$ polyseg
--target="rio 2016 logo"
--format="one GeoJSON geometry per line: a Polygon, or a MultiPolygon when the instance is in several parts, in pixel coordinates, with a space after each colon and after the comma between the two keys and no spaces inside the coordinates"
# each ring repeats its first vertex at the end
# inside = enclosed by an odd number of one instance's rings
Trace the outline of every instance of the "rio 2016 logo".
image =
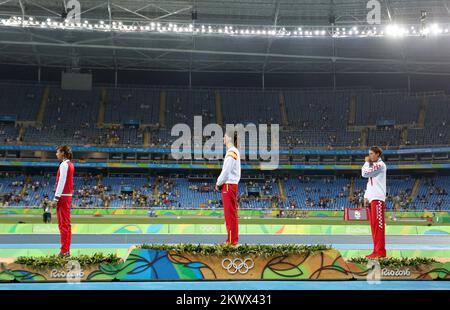
{"type": "Polygon", "coordinates": [[[62,270],[57,269],[53,269],[50,274],[51,278],[58,279],[66,278],[67,283],[79,283],[84,276],[84,271],[82,270],[79,262],[75,260],[69,260],[65,266],[62,270]]]}
{"type": "Polygon", "coordinates": [[[368,284],[372,285],[375,284],[380,284],[381,282],[381,267],[379,262],[375,260],[369,260],[367,266],[368,269],[370,270],[366,277],[368,284]]]}
{"type": "Polygon", "coordinates": [[[367,266],[370,271],[368,273],[366,277],[368,284],[381,284],[381,277],[388,278],[402,278],[411,276],[411,271],[408,269],[401,269],[397,268],[397,269],[382,268],[379,262],[375,260],[369,260],[367,266]]]}

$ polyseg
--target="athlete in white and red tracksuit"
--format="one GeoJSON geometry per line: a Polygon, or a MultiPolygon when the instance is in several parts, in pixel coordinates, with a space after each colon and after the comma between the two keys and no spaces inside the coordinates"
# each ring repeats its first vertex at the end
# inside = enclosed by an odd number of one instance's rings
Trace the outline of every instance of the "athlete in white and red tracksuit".
{"type": "Polygon", "coordinates": [[[57,148],[56,156],[61,162],[57,172],[55,188],[55,196],[52,204],[57,210],[57,215],[60,234],[61,249],[59,255],[60,256],[65,257],[70,256],[71,234],[71,221],[70,217],[73,189],[74,166],[71,161],[72,157],[72,152],[69,146],[61,146],[57,148]]]}
{"type": "Polygon", "coordinates": [[[228,237],[227,238],[226,244],[237,245],[239,237],[238,234],[238,223],[237,202],[238,184],[240,179],[241,173],[240,155],[237,146],[237,133],[234,134],[232,139],[231,134],[224,134],[224,144],[226,145],[227,151],[224,161],[222,170],[217,180],[215,188],[217,191],[221,190],[222,194],[222,198],[226,228],[228,237]]]}
{"type": "Polygon", "coordinates": [[[366,157],[366,161],[362,168],[362,176],[368,179],[367,185],[364,197],[366,205],[370,206],[369,216],[374,247],[373,252],[366,257],[369,259],[386,256],[385,241],[385,210],[386,188],[386,177],[387,167],[381,158],[382,150],[378,147],[375,146],[370,148],[369,152],[369,156],[366,157]]]}

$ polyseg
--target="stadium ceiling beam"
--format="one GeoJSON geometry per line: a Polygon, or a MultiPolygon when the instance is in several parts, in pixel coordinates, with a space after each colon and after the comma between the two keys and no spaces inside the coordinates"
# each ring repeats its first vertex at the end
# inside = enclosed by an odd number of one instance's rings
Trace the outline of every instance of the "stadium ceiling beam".
{"type": "MultiPolygon", "coordinates": [[[[0,56],[16,61],[20,61],[27,60],[23,58],[25,57],[26,58],[28,57],[30,60],[31,61],[33,57],[31,54],[25,55],[21,55],[21,57],[17,57],[20,56],[15,53],[14,54],[8,53],[1,53],[0,56]]],[[[30,64],[35,64],[34,62],[30,62],[30,64]]]]}
{"type": "Polygon", "coordinates": [[[330,72],[329,67],[330,69],[330,63],[319,63],[315,62],[311,63],[300,62],[296,63],[290,62],[285,62],[283,63],[270,63],[277,65],[272,68],[266,71],[268,73],[274,73],[282,71],[286,68],[292,67],[305,66],[314,66],[315,70],[312,71],[319,73],[326,72],[330,72]]]}
{"type": "MultiPolygon", "coordinates": [[[[137,54],[142,56],[148,60],[146,61],[157,62],[158,62],[165,65],[169,67],[173,67],[177,68],[181,70],[186,70],[189,68],[183,67],[178,67],[175,65],[173,65],[173,63],[165,61],[165,60],[161,58],[168,54],[170,54],[170,52],[165,52],[159,55],[153,57],[145,53],[145,51],[138,50],[134,50],[134,48],[132,51],[137,54]]],[[[142,59],[138,59],[138,62],[142,62],[142,59]]],[[[176,48],[181,48],[182,46],[180,45],[176,48]]],[[[127,44],[124,42],[122,42],[122,44],[127,44]]]]}
{"type": "MultiPolygon", "coordinates": [[[[137,53],[147,59],[146,60],[146,61],[155,62],[162,64],[166,66],[182,70],[187,70],[189,69],[185,66],[180,66],[174,65],[172,62],[168,62],[160,59],[160,57],[152,57],[149,55],[148,55],[141,51],[134,51],[137,53]]],[[[137,62],[142,63],[142,59],[141,59],[137,62]]]]}
{"type": "Polygon", "coordinates": [[[389,21],[392,22],[393,18],[393,17],[391,13],[390,3],[389,0],[384,0],[384,2],[386,6],[386,10],[389,21]]]}
{"type": "Polygon", "coordinates": [[[443,3],[444,7],[446,10],[449,16],[450,16],[450,12],[449,3],[450,1],[446,0],[443,0],[443,3]]]}
{"type": "Polygon", "coordinates": [[[111,4],[110,0],[108,0],[107,3],[108,18],[110,27],[112,26],[112,15],[111,4]]]}
{"type": "MultiPolygon", "coordinates": [[[[345,64],[336,71],[337,74],[377,74],[388,73],[392,74],[429,75],[445,75],[450,74],[450,65],[445,68],[439,65],[431,66],[421,66],[409,67],[405,72],[404,67],[388,65],[380,66],[379,65],[369,68],[363,64],[345,64]]],[[[206,60],[202,60],[198,62],[195,62],[191,72],[228,72],[232,68],[236,68],[234,71],[250,73],[261,73],[259,64],[255,61],[229,61],[225,62],[206,60]]],[[[124,70],[172,71],[183,72],[187,72],[187,70],[183,69],[183,60],[175,58],[165,60],[168,62],[177,66],[158,65],[158,62],[144,61],[139,59],[123,57],[118,59],[117,70],[124,70]]],[[[276,63],[271,63],[271,68],[266,73],[304,73],[325,74],[332,73],[329,64],[323,63],[317,63],[313,64],[309,63],[287,61],[285,62],[280,61],[276,63]]],[[[104,63],[113,56],[88,56],[84,55],[82,59],[81,66],[87,69],[97,68],[116,69],[112,64],[104,63]]],[[[42,55],[43,59],[42,65],[48,67],[54,64],[67,64],[71,60],[69,56],[53,55],[42,55]]],[[[15,63],[27,61],[29,65],[36,65],[31,54],[21,53],[12,54],[8,53],[2,54],[15,63]]],[[[184,65],[187,66],[185,61],[184,65]]]]}
{"type": "Polygon", "coordinates": [[[35,2],[37,1],[28,1],[30,2],[26,2],[31,5],[41,9],[56,16],[61,17],[61,13],[45,7],[37,3],[35,2]]]}
{"type": "Polygon", "coordinates": [[[0,0],[0,7],[4,6],[9,3],[13,1],[16,1],[14,0],[6,0],[2,1],[0,0]]]}
{"type": "MultiPolygon", "coordinates": [[[[279,0],[274,0],[274,9],[273,26],[275,27],[277,26],[280,9],[280,4],[279,0]]],[[[264,74],[267,64],[269,58],[268,55],[270,53],[271,47],[274,39],[275,38],[271,37],[268,42],[266,48],[266,57],[265,57],[262,70],[264,74]]]]}
{"type": "Polygon", "coordinates": [[[117,4],[111,3],[112,6],[120,9],[129,13],[131,13],[137,16],[146,20],[151,21],[152,19],[144,15],[132,10],[128,9],[117,4]]]}
{"type": "MultiPolygon", "coordinates": [[[[98,43],[99,42],[110,41],[111,37],[115,38],[114,42],[118,42],[120,40],[120,42],[124,42],[125,39],[128,40],[135,40],[141,42],[155,42],[155,39],[148,38],[144,38],[130,37],[129,34],[124,33],[120,33],[110,32],[110,36],[105,37],[101,37],[89,39],[85,39],[77,41],[72,42],[72,44],[98,43]]],[[[166,38],[162,39],[162,38],[157,39],[158,41],[183,42],[188,42],[188,38],[184,36],[178,36],[176,37],[170,38],[166,38]]],[[[60,42],[64,42],[66,41],[62,41],[60,42]]]]}
{"type": "MultiPolygon", "coordinates": [[[[215,66],[231,64],[239,64],[245,66],[254,70],[254,68],[260,65],[262,61],[254,60],[242,60],[238,59],[230,60],[202,59],[198,59],[193,63],[198,65],[197,68],[205,68],[215,66]]],[[[316,65],[325,64],[327,63],[307,62],[293,62],[290,60],[280,60],[276,61],[271,61],[270,65],[275,65],[281,67],[285,65],[316,65]]],[[[140,63],[157,63],[157,60],[148,59],[143,62],[142,57],[119,56],[117,60],[123,60],[131,62],[140,63]]],[[[82,59],[108,60],[112,59],[114,55],[110,54],[111,55],[81,55],[82,59]]],[[[41,57],[53,58],[57,57],[62,58],[71,59],[71,55],[64,55],[52,53],[40,53],[41,57]]],[[[185,61],[187,64],[187,59],[173,58],[166,58],[163,62],[180,62],[185,61]]],[[[22,52],[14,52],[13,55],[18,56],[32,57],[34,55],[32,53],[22,52]]],[[[10,51],[3,54],[10,54],[13,52],[10,51]]],[[[0,55],[2,55],[2,52],[0,48],[0,55]]]]}
{"type": "Polygon", "coordinates": [[[242,67],[242,70],[245,70],[245,72],[250,73],[248,72],[254,73],[261,73],[261,63],[259,62],[247,62],[241,61],[243,62],[235,61],[202,61],[200,65],[195,62],[193,64],[193,68],[195,68],[191,71],[198,72],[204,72],[221,65],[225,66],[236,65],[236,64],[242,67]]]}
{"type": "MultiPolygon", "coordinates": [[[[36,46],[33,45],[32,48],[34,55],[35,59],[39,66],[41,65],[41,58],[38,51],[37,50],[36,46]]],[[[22,15],[22,19],[25,19],[26,11],[25,13],[25,8],[23,3],[22,0],[18,0],[19,5],[21,10],[22,15]]],[[[26,31],[28,35],[29,41],[33,41],[33,38],[31,30],[28,28],[26,31]]]]}
{"type": "Polygon", "coordinates": [[[0,6],[13,1],[14,0],[4,0],[6,1],[2,1],[0,2],[0,6]]]}
{"type": "Polygon", "coordinates": [[[171,12],[167,14],[163,15],[153,19],[154,20],[160,20],[170,16],[175,15],[188,10],[192,10],[192,6],[188,6],[190,7],[186,7],[173,12],[171,12]]]}
{"type": "MultiPolygon", "coordinates": [[[[337,74],[351,75],[354,74],[366,74],[389,75],[404,75],[408,74],[412,75],[441,76],[450,76],[450,73],[442,72],[416,71],[405,72],[401,71],[397,72],[385,71],[365,71],[343,72],[338,71],[337,74]]],[[[201,71],[193,70],[193,72],[212,73],[249,73],[248,70],[203,70],[201,71]]],[[[332,71],[323,72],[313,71],[301,71],[301,72],[289,70],[284,70],[276,73],[295,74],[332,74],[332,71]]],[[[156,68],[140,68],[126,68],[126,70],[135,71],[162,71],[160,70],[171,72],[186,72],[182,70],[176,70],[156,68]]],[[[0,56],[0,65],[7,65],[30,66],[36,66],[36,64],[15,62],[6,62],[1,60],[1,54],[0,56]]],[[[65,64],[56,65],[54,64],[48,64],[47,67],[64,69],[66,67],[65,64]]],[[[86,66],[86,69],[105,69],[104,67],[92,66],[86,66]]]]}
{"type": "Polygon", "coordinates": [[[83,61],[91,63],[105,69],[114,69],[114,67],[108,64],[105,64],[98,61],[94,60],[90,58],[84,58],[83,61]]]}
{"type": "Polygon", "coordinates": [[[105,7],[105,6],[108,7],[108,2],[104,2],[89,8],[84,11],[80,12],[80,15],[82,15],[86,13],[96,9],[98,8],[105,7]]]}
{"type": "Polygon", "coordinates": [[[145,19],[143,20],[151,21],[160,20],[170,16],[178,14],[185,11],[193,9],[192,8],[192,6],[185,7],[177,10],[175,11],[170,11],[163,9],[160,7],[150,3],[136,10],[132,10],[125,7],[121,5],[113,3],[111,3],[112,6],[137,16],[138,17],[145,19]],[[151,18],[142,14],[138,13],[138,12],[149,6],[152,6],[157,8],[165,12],[165,14],[154,18],[151,18]]]}
{"type": "Polygon", "coordinates": [[[83,49],[85,48],[89,48],[101,50],[108,49],[112,49],[130,51],[168,52],[186,54],[190,53],[204,55],[242,56],[255,57],[266,57],[267,55],[272,58],[297,59],[301,59],[337,61],[376,63],[390,63],[397,64],[401,63],[412,64],[450,64],[450,62],[432,61],[417,61],[407,60],[405,63],[403,59],[381,58],[347,57],[339,56],[327,56],[309,55],[291,54],[269,53],[269,54],[257,52],[240,52],[228,51],[206,50],[178,49],[180,48],[160,48],[152,47],[108,45],[82,44],[50,42],[40,42],[34,41],[32,42],[20,41],[0,40],[0,44],[4,44],[28,46],[32,45],[50,47],[77,48],[83,49]]]}

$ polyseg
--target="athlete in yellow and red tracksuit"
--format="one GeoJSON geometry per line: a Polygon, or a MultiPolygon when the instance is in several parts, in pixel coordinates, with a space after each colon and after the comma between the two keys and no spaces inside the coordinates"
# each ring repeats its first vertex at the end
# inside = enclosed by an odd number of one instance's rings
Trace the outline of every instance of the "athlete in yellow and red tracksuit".
{"type": "Polygon", "coordinates": [[[71,208],[73,189],[74,166],[71,161],[72,157],[71,149],[67,146],[59,146],[56,155],[61,162],[57,172],[55,188],[55,195],[53,203],[53,206],[56,206],[57,212],[58,223],[60,234],[60,239],[61,247],[59,256],[70,256],[71,234],[71,208]]]}
{"type": "Polygon", "coordinates": [[[238,223],[237,202],[238,184],[240,179],[241,173],[240,155],[237,147],[237,134],[235,133],[233,138],[232,138],[226,134],[224,138],[225,145],[228,146],[221,173],[218,178],[216,184],[216,190],[221,189],[223,206],[224,210],[224,215],[227,233],[227,237],[226,244],[234,245],[238,244],[239,237],[238,234],[238,223]]]}
{"type": "Polygon", "coordinates": [[[366,157],[366,161],[362,168],[362,177],[368,178],[367,186],[364,197],[365,199],[365,203],[369,205],[370,210],[369,215],[373,243],[374,247],[373,252],[366,257],[370,259],[386,256],[385,239],[385,210],[386,188],[386,181],[387,167],[381,158],[382,150],[376,146],[369,149],[369,156],[366,157]]]}

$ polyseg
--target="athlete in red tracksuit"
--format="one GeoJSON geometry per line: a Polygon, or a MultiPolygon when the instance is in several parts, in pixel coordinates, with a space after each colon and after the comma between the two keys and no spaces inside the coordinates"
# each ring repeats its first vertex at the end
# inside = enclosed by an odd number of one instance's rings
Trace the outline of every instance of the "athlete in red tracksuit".
{"type": "Polygon", "coordinates": [[[238,224],[237,201],[238,185],[241,174],[240,155],[237,146],[237,133],[234,133],[233,139],[230,134],[224,134],[224,144],[226,145],[227,151],[224,161],[222,170],[217,180],[215,188],[217,191],[221,190],[225,221],[227,233],[227,239],[226,244],[237,245],[239,237],[238,234],[238,224]]]}
{"type": "Polygon", "coordinates": [[[368,178],[368,181],[364,197],[366,206],[370,207],[369,216],[374,247],[373,252],[366,257],[370,259],[381,257],[386,257],[385,240],[385,210],[386,188],[386,176],[387,168],[385,164],[381,159],[382,151],[379,147],[374,146],[370,148],[369,153],[365,160],[366,161],[362,169],[362,175],[364,178],[368,178]]]}
{"type": "Polygon", "coordinates": [[[66,257],[70,256],[71,232],[71,223],[70,214],[72,200],[73,188],[74,165],[71,161],[72,157],[72,152],[69,146],[61,146],[57,148],[56,156],[61,162],[58,169],[57,174],[55,188],[55,195],[53,203],[53,206],[56,206],[58,222],[60,234],[61,249],[59,255],[59,256],[66,257]]]}

